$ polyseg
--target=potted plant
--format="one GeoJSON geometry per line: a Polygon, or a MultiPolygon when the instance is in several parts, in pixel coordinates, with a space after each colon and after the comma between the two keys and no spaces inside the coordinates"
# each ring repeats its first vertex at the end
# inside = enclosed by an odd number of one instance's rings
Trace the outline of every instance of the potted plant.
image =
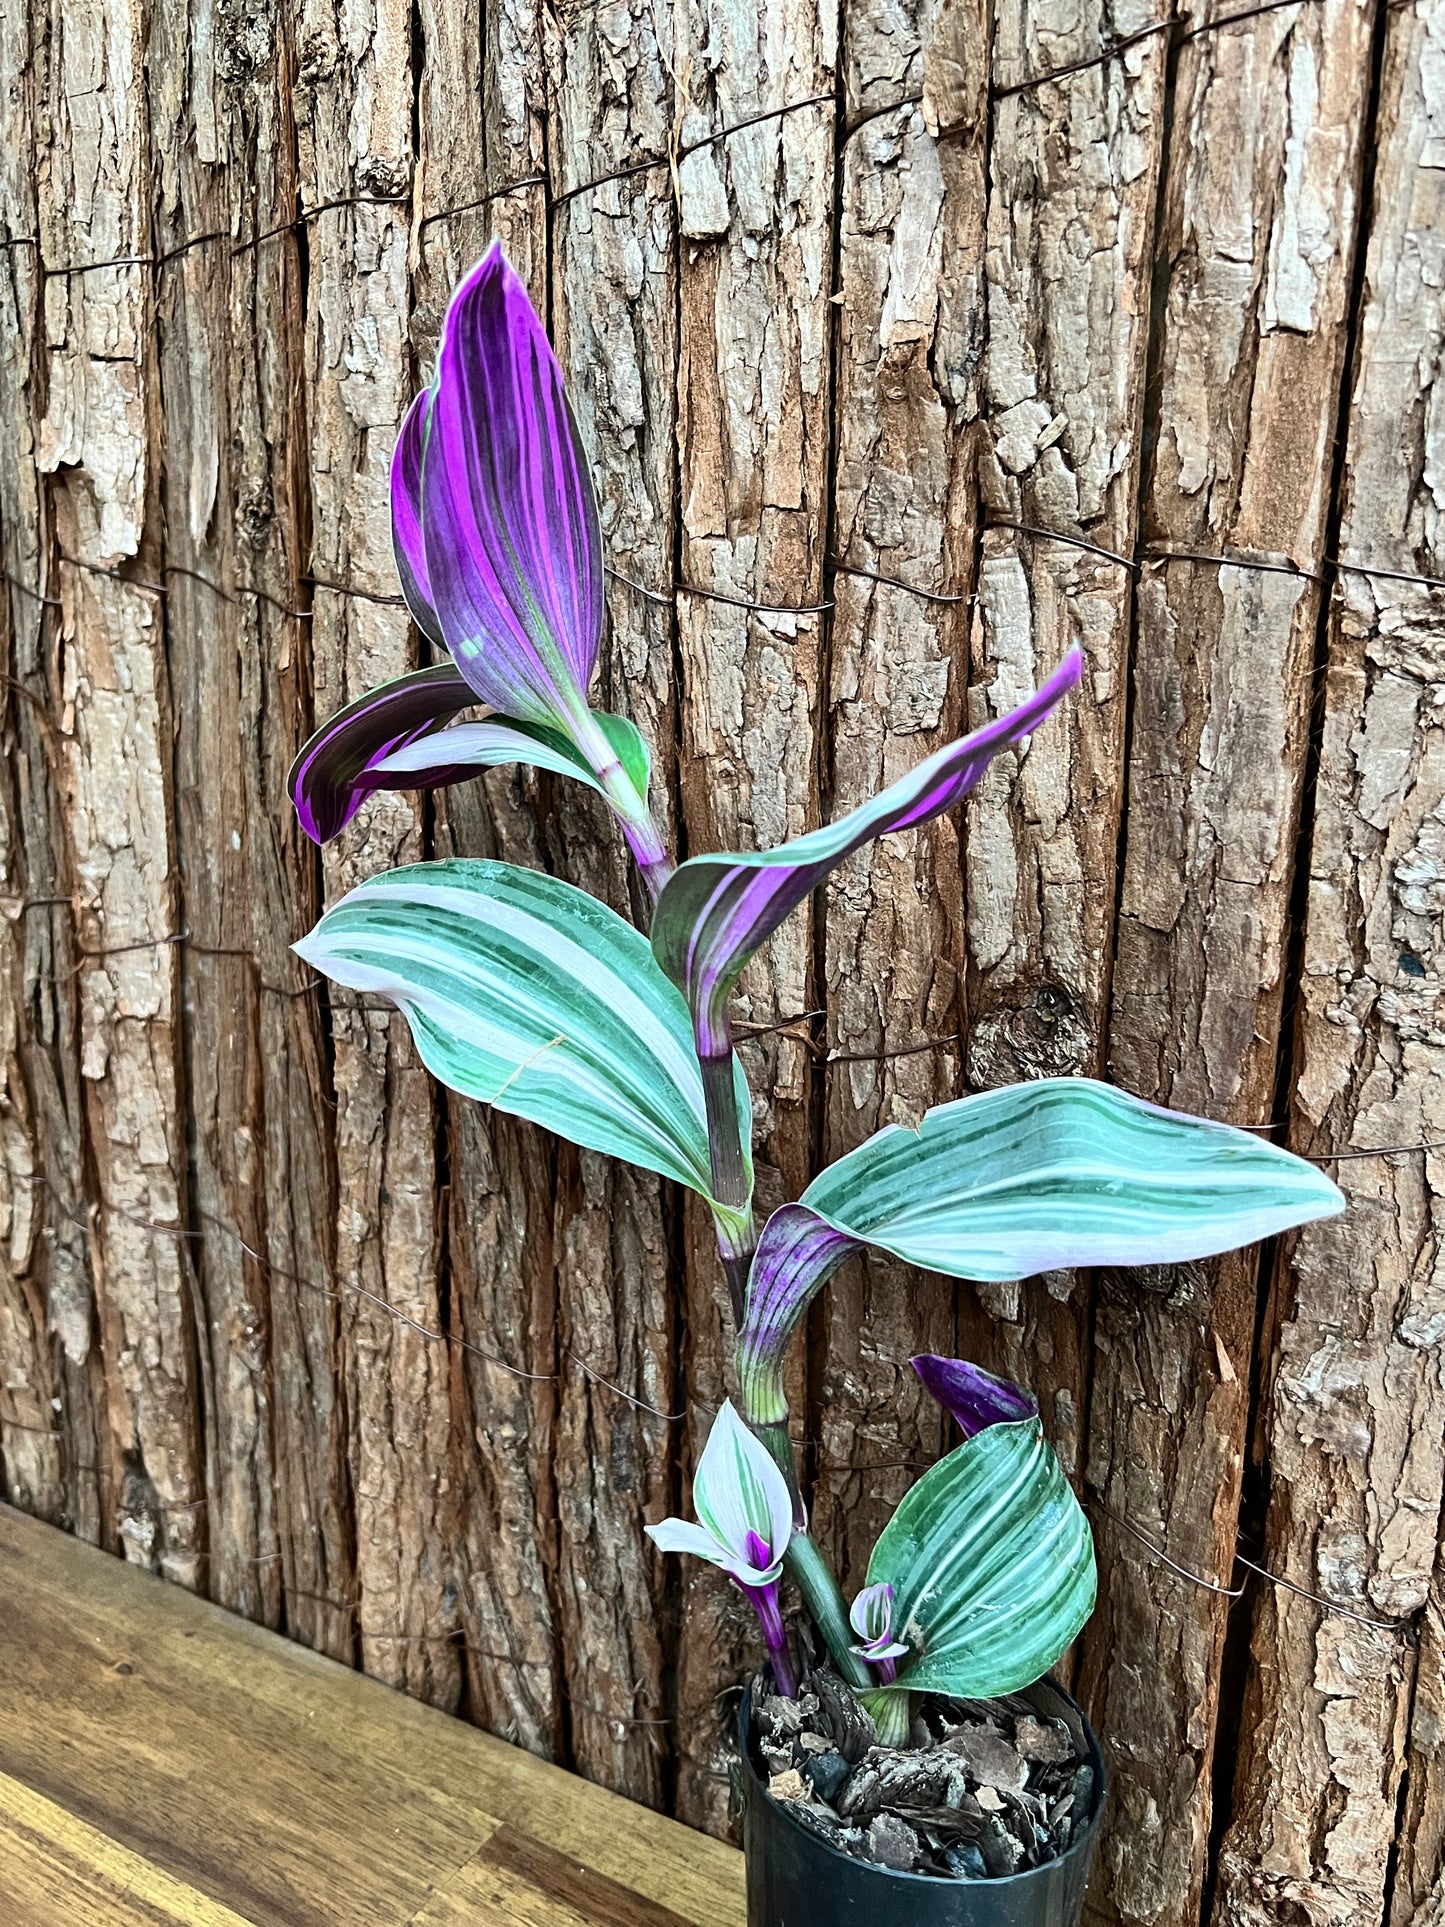
{"type": "Polygon", "coordinates": [[[406,605],[445,659],[376,689],[335,716],[307,743],[290,776],[299,819],[318,842],[337,834],[372,790],[439,786],[517,760],[590,784],[611,806],[652,902],[647,934],[570,883],[493,860],[419,863],[374,877],[338,901],[296,949],[320,973],[398,1004],[431,1071],[449,1087],[696,1190],[712,1212],[736,1330],[735,1395],[717,1414],[693,1481],[694,1520],[666,1519],[647,1528],[659,1547],[712,1561],[756,1606],[766,1664],[744,1698],[740,1727],[751,1921],[758,1927],[817,1921],[1075,1922],[1105,1789],[1098,1743],[1073,1702],[1045,1675],[1087,1620],[1096,1593],[1091,1533],[1026,1392],[963,1361],[924,1356],[911,1362],[963,1439],[908,1491],[874,1547],[864,1585],[850,1602],[811,1536],[790,1440],[783,1360],[810,1302],[838,1267],[867,1246],[957,1279],[1012,1280],[1060,1266],[1160,1264],[1210,1255],[1341,1209],[1341,1195],[1316,1169],[1242,1131],[1154,1107],[1091,1079],[1053,1079],[979,1093],[931,1110],[914,1130],[888,1126],[832,1165],[758,1229],[754,1220],[750,1096],[729,1033],[729,994],[749,957],[837,864],[872,838],[923,824],[959,803],[1000,751],[1023,744],[1080,680],[1076,649],[1019,709],[935,754],[853,813],[771,851],[702,854],[674,869],[648,803],[648,750],[631,722],[588,706],[603,620],[602,543],[587,463],[556,361],[521,282],[495,247],[458,287],[445,318],[435,379],[406,415],[391,470],[394,549],[406,605]],[[789,1576],[804,1614],[791,1634],[779,1590],[789,1576]]]}

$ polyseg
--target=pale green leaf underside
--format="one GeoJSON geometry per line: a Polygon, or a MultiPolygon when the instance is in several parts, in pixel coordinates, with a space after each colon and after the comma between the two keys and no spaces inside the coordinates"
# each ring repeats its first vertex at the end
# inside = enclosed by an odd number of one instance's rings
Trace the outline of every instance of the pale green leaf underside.
{"type": "Polygon", "coordinates": [[[1094,1080],[1067,1078],[1026,1083],[968,1097],[929,1111],[917,1131],[889,1126],[827,1169],[807,1187],[800,1202],[841,1230],[923,1267],[975,1280],[1011,1280],[1066,1266],[1176,1263],[1233,1249],[1343,1209],[1343,1196],[1318,1169],[1247,1132],[1150,1105],[1094,1080]]]}
{"type": "Polygon", "coordinates": [[[867,1583],[894,1586],[893,1631],[910,1646],[911,1658],[899,1663],[898,1687],[987,1698],[1021,1689],[1040,1677],[1079,1633],[1095,1604],[1096,1578],[1091,1529],[1037,1420],[990,1426],[945,1458],[910,1489],[873,1549],[867,1583]]]}
{"type": "MultiPolygon", "coordinates": [[[[460,860],[399,868],[364,883],[327,912],[295,950],[317,970],[354,990],[388,997],[403,1009],[426,1067],[448,1087],[539,1124],[586,1148],[621,1158],[710,1195],[710,1170],[702,1088],[686,1003],[660,970],[644,937],[598,900],[557,879],[498,862],[460,860]]],[[[735,1081],[746,1156],[752,1118],[746,1083],[739,1069],[735,1081]]]]}
{"type": "MultiPolygon", "coordinates": [[[[479,722],[461,724],[423,736],[379,761],[374,770],[404,788],[407,774],[427,771],[443,761],[479,769],[523,763],[580,781],[602,793],[598,779],[574,744],[560,731],[495,715],[479,722]]],[[[648,747],[634,725],[624,717],[606,712],[594,712],[594,718],[640,797],[646,798],[651,775],[648,747]]]]}

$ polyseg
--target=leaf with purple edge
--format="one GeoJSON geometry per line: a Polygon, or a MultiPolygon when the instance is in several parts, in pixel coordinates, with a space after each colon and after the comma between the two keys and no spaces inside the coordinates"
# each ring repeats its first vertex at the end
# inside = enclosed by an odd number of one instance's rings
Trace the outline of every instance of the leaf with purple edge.
{"type": "Polygon", "coordinates": [[[412,618],[433,643],[444,647],[441,627],[432,601],[422,533],[421,506],[422,470],[430,396],[426,390],[416,396],[403,419],[393,455],[390,482],[393,554],[403,596],[412,618]]]}
{"type": "Polygon", "coordinates": [[[421,523],[428,588],[445,645],[480,699],[514,719],[557,726],[573,735],[586,718],[585,694],[596,659],[604,616],[600,527],[589,470],[555,355],[521,280],[495,244],[458,287],[447,309],[428,414],[421,478],[421,523]]]}
{"type": "Polygon", "coordinates": [[[719,1158],[725,1158],[737,1130],[726,1107],[731,1036],[726,1002],[747,960],[832,869],[863,845],[887,833],[921,826],[956,805],[977,784],[995,757],[1030,734],[1077,683],[1082,672],[1082,654],[1076,647],[1033,696],[1007,715],[938,751],[914,770],[844,817],[771,850],[751,853],[726,852],[692,857],[671,876],[657,902],[651,930],[653,949],[664,971],[688,998],[709,1103],[710,1128],[719,1158]]]}
{"type": "MultiPolygon", "coordinates": [[[[292,765],[287,784],[302,827],[313,841],[324,844],[340,833],[369,793],[397,785],[375,777],[376,766],[391,754],[435,732],[460,711],[475,704],[475,694],[451,662],[409,673],[375,688],[334,714],[306,743],[292,765]]],[[[424,786],[414,779],[409,787],[424,786]]]]}

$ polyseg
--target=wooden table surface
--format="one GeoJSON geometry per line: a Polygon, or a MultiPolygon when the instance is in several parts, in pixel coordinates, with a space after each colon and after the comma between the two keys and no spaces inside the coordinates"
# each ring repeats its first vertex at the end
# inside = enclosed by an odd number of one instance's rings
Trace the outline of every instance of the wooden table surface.
{"type": "Polygon", "coordinates": [[[7,1927],[443,1927],[495,1922],[527,1927],[742,1927],[745,1917],[741,1856],[731,1849],[642,1809],[0,1505],[0,1921],[7,1927]]]}

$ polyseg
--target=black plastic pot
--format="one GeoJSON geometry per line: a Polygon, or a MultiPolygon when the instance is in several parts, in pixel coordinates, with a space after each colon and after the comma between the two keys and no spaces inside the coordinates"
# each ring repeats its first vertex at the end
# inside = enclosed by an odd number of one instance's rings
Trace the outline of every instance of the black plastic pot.
{"type": "Polygon", "coordinates": [[[958,1880],[893,1871],[849,1857],[791,1816],[786,1803],[772,1801],[753,1761],[750,1726],[751,1694],[744,1695],[738,1726],[744,1806],[745,1850],[749,1927],[834,1927],[835,1922],[870,1927],[1079,1927],[1106,1789],[1105,1767],[1096,1737],[1071,1697],[1049,1679],[1028,1690],[1043,1713],[1057,1713],[1061,1700],[1082,1720],[1095,1777],[1093,1802],[1085,1830],[1057,1860],[1001,1879],[958,1880]]]}

